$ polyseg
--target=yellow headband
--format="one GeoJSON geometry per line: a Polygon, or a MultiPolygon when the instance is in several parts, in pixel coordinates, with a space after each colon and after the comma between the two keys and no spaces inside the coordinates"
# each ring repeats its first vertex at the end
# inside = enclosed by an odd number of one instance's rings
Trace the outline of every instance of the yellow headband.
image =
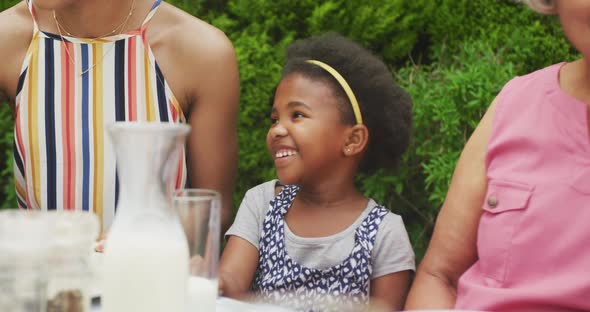
{"type": "Polygon", "coordinates": [[[344,90],[348,97],[351,103],[357,124],[363,124],[362,118],[359,106],[355,96],[352,90],[344,78],[333,68],[327,64],[320,61],[314,60],[307,60],[306,62],[317,65],[325,70],[331,74],[338,82],[344,90]]]}

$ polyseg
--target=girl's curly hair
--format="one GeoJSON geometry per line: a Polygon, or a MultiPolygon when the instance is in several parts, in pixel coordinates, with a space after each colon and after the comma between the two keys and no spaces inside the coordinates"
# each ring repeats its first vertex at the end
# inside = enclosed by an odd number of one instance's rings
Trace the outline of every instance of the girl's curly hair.
{"type": "Polygon", "coordinates": [[[343,122],[352,125],[356,123],[349,99],[340,85],[327,71],[317,66],[306,62],[311,59],[321,61],[336,69],[346,80],[355,94],[359,104],[363,121],[369,131],[369,145],[360,166],[362,172],[370,174],[379,169],[395,169],[403,153],[409,144],[412,121],[412,100],[408,93],[395,83],[392,74],[387,66],[381,59],[359,44],[343,36],[333,33],[329,33],[296,41],[288,47],[286,55],[286,62],[283,72],[283,78],[293,74],[300,74],[307,78],[328,83],[334,94],[339,100],[339,108],[343,122]]]}

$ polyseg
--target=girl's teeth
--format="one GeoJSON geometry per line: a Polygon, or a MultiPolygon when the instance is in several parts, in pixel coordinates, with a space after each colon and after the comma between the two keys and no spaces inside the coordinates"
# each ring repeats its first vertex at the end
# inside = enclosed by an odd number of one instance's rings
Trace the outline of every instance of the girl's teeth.
{"type": "Polygon", "coordinates": [[[287,157],[288,156],[292,156],[297,154],[297,152],[293,151],[286,151],[282,152],[278,152],[276,155],[277,158],[287,157]]]}

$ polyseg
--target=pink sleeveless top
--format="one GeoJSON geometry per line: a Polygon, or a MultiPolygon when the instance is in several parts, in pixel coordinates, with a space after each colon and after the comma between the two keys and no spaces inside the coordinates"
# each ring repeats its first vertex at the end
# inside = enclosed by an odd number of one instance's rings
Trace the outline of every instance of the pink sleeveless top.
{"type": "Polygon", "coordinates": [[[478,259],[459,280],[456,308],[495,311],[557,311],[590,310],[590,224],[590,142],[587,117],[588,105],[565,94],[559,87],[559,72],[563,62],[522,77],[515,78],[504,87],[498,98],[492,134],[488,148],[486,161],[488,185],[478,232],[477,243],[478,259]]]}

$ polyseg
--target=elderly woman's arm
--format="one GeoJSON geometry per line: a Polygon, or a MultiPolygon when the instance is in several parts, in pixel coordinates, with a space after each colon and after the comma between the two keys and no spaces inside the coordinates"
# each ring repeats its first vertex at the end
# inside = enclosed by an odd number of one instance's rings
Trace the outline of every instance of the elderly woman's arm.
{"type": "Polygon", "coordinates": [[[437,219],[432,239],[424,258],[419,266],[415,280],[406,303],[406,309],[435,309],[452,308],[455,303],[458,278],[477,260],[476,240],[478,224],[482,212],[481,208],[485,195],[487,184],[485,159],[488,141],[491,134],[495,106],[493,102],[465,146],[454,173],[448,193],[437,219]]]}

